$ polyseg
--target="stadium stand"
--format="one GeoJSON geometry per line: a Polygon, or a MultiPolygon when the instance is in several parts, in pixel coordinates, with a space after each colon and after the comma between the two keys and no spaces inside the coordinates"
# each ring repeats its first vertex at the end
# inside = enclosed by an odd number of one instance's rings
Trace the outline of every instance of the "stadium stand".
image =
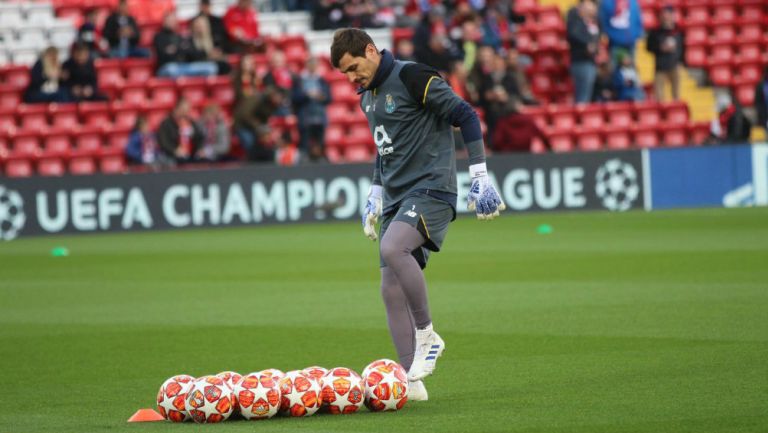
{"type": "MultiPolygon", "coordinates": [[[[83,174],[98,172],[118,173],[127,169],[121,151],[138,114],[146,115],[152,128],[156,127],[180,96],[188,99],[197,112],[210,100],[219,103],[229,121],[235,94],[228,76],[172,79],[154,78],[154,59],[98,59],[95,64],[101,89],[111,101],[74,104],[22,104],[24,90],[29,83],[29,68],[44,48],[52,44],[67,53],[88,10],[96,9],[100,26],[118,0],[56,0],[52,1],[9,1],[0,3],[0,166],[4,176],[83,174]]],[[[573,0],[516,0],[514,10],[528,19],[516,29],[517,49],[532,60],[526,71],[534,94],[543,105],[526,107],[525,112],[531,115],[548,136],[555,152],[701,144],[709,135],[709,122],[714,115],[712,89],[697,86],[686,71],[683,86],[683,102],[661,103],[651,100],[636,103],[618,102],[572,106],[573,87],[568,70],[568,52],[563,15],[573,0]]],[[[731,89],[742,105],[749,107],[763,68],[768,62],[768,4],[761,0],[641,0],[645,27],[654,26],[659,8],[670,3],[679,9],[685,31],[687,67],[706,72],[707,84],[731,89]]],[[[328,107],[329,126],[326,130],[326,155],[331,162],[369,161],[373,156],[375,147],[353,86],[340,74],[332,70],[327,55],[334,31],[312,31],[309,12],[262,12],[258,15],[260,31],[271,44],[284,52],[290,69],[299,71],[310,54],[321,57],[320,67],[331,87],[333,101],[328,107]]],[[[198,0],[129,0],[130,8],[142,31],[141,46],[149,47],[166,11],[174,10],[179,18],[186,21],[197,14],[198,0]]],[[[413,38],[414,28],[386,28],[369,30],[378,47],[390,49],[401,39],[413,38]]],[[[636,57],[643,82],[651,81],[654,61],[641,43],[636,57]]],[[[275,134],[286,134],[296,141],[296,118],[290,115],[270,122],[275,134]]],[[[213,0],[213,14],[222,15],[231,1],[213,0]]],[[[259,72],[266,72],[269,53],[256,55],[259,72]]],[[[534,142],[534,152],[545,151],[541,142],[534,142]]],[[[230,55],[229,63],[235,67],[240,59],[230,55]]]]}

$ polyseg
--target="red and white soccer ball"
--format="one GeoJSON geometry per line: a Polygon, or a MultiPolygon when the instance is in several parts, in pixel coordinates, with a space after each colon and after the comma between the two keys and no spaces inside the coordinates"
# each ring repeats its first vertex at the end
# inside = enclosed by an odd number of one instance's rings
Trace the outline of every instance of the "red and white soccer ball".
{"type": "MultiPolygon", "coordinates": [[[[241,380],[243,376],[237,372],[231,371],[224,371],[215,375],[224,380],[230,388],[234,391],[236,384],[241,380]]],[[[239,408],[237,404],[237,397],[235,394],[235,401],[233,402],[234,408],[233,414],[237,414],[239,412],[239,408]]]]}
{"type": "Polygon", "coordinates": [[[285,373],[278,369],[270,368],[257,372],[250,373],[248,374],[253,374],[266,375],[270,376],[277,382],[279,382],[285,375],[285,373]]]}
{"type": "Polygon", "coordinates": [[[193,382],[192,387],[189,391],[186,400],[186,408],[192,420],[198,423],[217,423],[228,419],[234,410],[235,402],[234,392],[224,380],[216,376],[204,376],[193,382]]]}
{"type": "Polygon", "coordinates": [[[302,370],[303,374],[304,373],[312,379],[318,381],[322,387],[322,379],[328,371],[328,370],[323,367],[317,366],[311,366],[313,367],[308,367],[302,370]]]}
{"type": "Polygon", "coordinates": [[[278,411],[281,401],[280,389],[278,383],[274,378],[272,374],[262,374],[255,372],[244,376],[235,386],[235,392],[240,412],[245,419],[264,419],[273,417],[278,411]]]}
{"type": "Polygon", "coordinates": [[[158,411],[166,419],[175,422],[183,422],[190,418],[185,407],[185,400],[188,392],[191,388],[195,378],[191,376],[182,374],[167,379],[161,386],[157,396],[158,411]]]}
{"type": "Polygon", "coordinates": [[[383,359],[372,362],[365,368],[363,377],[365,385],[365,405],[372,411],[400,410],[407,402],[408,382],[405,369],[399,364],[391,360],[383,359]]]}
{"type": "Polygon", "coordinates": [[[323,404],[331,414],[347,414],[356,412],[363,404],[365,389],[362,377],[353,370],[343,367],[337,367],[327,372],[322,381],[322,400],[323,404]]]}
{"type": "Polygon", "coordinates": [[[279,382],[281,397],[280,414],[287,415],[294,417],[310,416],[317,412],[321,405],[321,387],[318,381],[314,380],[299,370],[295,370],[287,373],[279,382]]]}

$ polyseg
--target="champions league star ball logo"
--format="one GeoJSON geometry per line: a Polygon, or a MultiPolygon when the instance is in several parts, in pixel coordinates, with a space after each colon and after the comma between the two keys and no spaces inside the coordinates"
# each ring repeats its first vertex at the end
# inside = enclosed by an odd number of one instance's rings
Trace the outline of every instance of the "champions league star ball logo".
{"type": "Polygon", "coordinates": [[[21,195],[17,192],[6,188],[0,184],[0,240],[11,240],[17,237],[19,232],[21,231],[25,223],[25,215],[23,209],[23,201],[21,195]]]}
{"type": "Polygon", "coordinates": [[[602,201],[603,206],[612,211],[624,211],[630,209],[633,203],[638,197],[640,191],[637,172],[633,166],[618,159],[610,159],[596,171],[596,194],[602,201]]]}

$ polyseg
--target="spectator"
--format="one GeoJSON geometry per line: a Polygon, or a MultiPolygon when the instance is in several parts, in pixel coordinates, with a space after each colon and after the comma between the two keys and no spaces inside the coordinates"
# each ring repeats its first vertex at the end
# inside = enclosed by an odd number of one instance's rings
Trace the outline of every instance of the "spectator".
{"type": "Polygon", "coordinates": [[[414,46],[412,41],[407,39],[400,39],[397,44],[394,55],[396,59],[404,61],[416,61],[414,54],[414,46]]]}
{"type": "Polygon", "coordinates": [[[613,70],[611,62],[606,60],[601,62],[598,66],[597,73],[592,100],[594,102],[608,102],[616,100],[616,93],[614,89],[613,78],[613,70]]]}
{"type": "Polygon", "coordinates": [[[509,45],[514,38],[510,23],[502,13],[495,7],[488,7],[486,10],[482,28],[483,32],[483,43],[491,46],[497,51],[509,45]]]}
{"type": "Polygon", "coordinates": [[[757,83],[755,90],[754,103],[757,116],[757,122],[760,127],[765,129],[768,134],[768,64],[764,70],[762,80],[757,83]]]}
{"type": "Polygon", "coordinates": [[[596,21],[596,6],[592,0],[580,0],[578,5],[570,9],[567,15],[567,37],[570,49],[571,64],[570,69],[572,80],[574,84],[576,104],[587,103],[591,101],[596,75],[595,59],[597,55],[600,31],[596,21]]]}
{"type": "Polygon", "coordinates": [[[472,93],[468,84],[468,74],[462,61],[453,61],[450,73],[447,78],[448,82],[452,89],[458,96],[467,101],[477,100],[477,95],[472,93]]]}
{"type": "Polygon", "coordinates": [[[230,48],[226,29],[222,18],[217,16],[213,15],[211,8],[211,0],[200,0],[200,12],[194,19],[201,19],[207,21],[207,26],[210,32],[210,36],[212,40],[213,46],[222,52],[230,52],[231,48],[230,48]]]}
{"type": "Polygon", "coordinates": [[[679,100],[679,65],[683,62],[684,36],[676,24],[675,9],[671,6],[665,6],[660,12],[660,26],[650,32],[647,39],[647,48],[655,57],[655,66],[654,89],[657,101],[665,101],[665,82],[669,83],[673,100],[679,100]]]}
{"type": "Polygon", "coordinates": [[[468,71],[473,69],[476,60],[479,43],[482,38],[482,34],[475,20],[467,20],[462,24],[461,31],[461,38],[459,47],[464,64],[464,68],[468,71]]]}
{"type": "Polygon", "coordinates": [[[415,49],[415,59],[419,62],[428,64],[430,53],[429,47],[431,39],[436,35],[447,36],[447,32],[446,19],[445,15],[446,11],[443,5],[438,3],[430,8],[428,12],[423,17],[419,24],[414,31],[413,42],[415,49]]]}
{"type": "Polygon", "coordinates": [[[447,73],[450,69],[451,65],[453,61],[462,58],[456,50],[448,37],[441,34],[433,34],[430,39],[426,51],[423,52],[426,58],[419,60],[420,62],[431,66],[442,73],[447,73]]]}
{"type": "MultiPolygon", "coordinates": [[[[283,93],[287,94],[293,89],[296,78],[287,66],[284,53],[279,50],[275,50],[269,60],[270,66],[268,71],[262,79],[263,86],[279,88],[283,93]]],[[[286,99],[284,103],[274,114],[278,116],[286,116],[292,114],[291,111],[290,101],[286,99]]]]}
{"type": "Polygon", "coordinates": [[[188,101],[183,98],[179,98],[176,103],[173,109],[165,119],[160,123],[157,133],[157,140],[161,150],[167,158],[178,163],[185,163],[195,161],[195,156],[197,151],[201,146],[203,139],[203,135],[198,125],[195,123],[190,114],[191,109],[188,101]]]}
{"type": "Polygon", "coordinates": [[[65,86],[69,88],[72,96],[75,101],[105,101],[109,99],[98,91],[98,82],[96,69],[87,44],[83,42],[76,42],[73,47],[72,56],[63,64],[62,71],[62,80],[65,86]]]}
{"type": "Polygon", "coordinates": [[[370,0],[349,0],[345,2],[344,11],[346,18],[349,27],[362,28],[369,28],[380,27],[380,25],[374,21],[377,10],[376,5],[370,0]]]}
{"type": "Polygon", "coordinates": [[[547,149],[552,150],[546,134],[539,127],[531,116],[525,114],[520,111],[522,105],[514,98],[510,98],[505,107],[503,114],[498,121],[492,139],[492,146],[493,150],[500,153],[513,152],[530,152],[532,149],[533,140],[538,137],[547,149]]]}
{"type": "Polygon", "coordinates": [[[300,136],[299,148],[312,161],[325,160],[325,145],[324,140],[327,123],[326,108],[331,100],[330,87],[328,83],[317,71],[318,60],[311,56],[306,63],[306,68],[294,83],[292,95],[297,117],[300,136]]]}
{"type": "Polygon", "coordinates": [[[261,87],[261,79],[256,70],[254,56],[250,54],[245,54],[241,56],[239,65],[233,77],[233,85],[235,96],[235,104],[245,97],[251,96],[257,89],[261,87]]]}
{"type": "Polygon", "coordinates": [[[30,82],[28,87],[25,92],[24,101],[28,103],[42,103],[59,102],[57,103],[71,102],[72,98],[69,89],[63,85],[62,78],[62,66],[59,60],[59,53],[57,48],[53,47],[47,47],[30,70],[30,82]]]}
{"type": "Polygon", "coordinates": [[[493,48],[489,46],[482,46],[478,49],[477,60],[469,73],[467,85],[468,92],[472,103],[476,105],[484,106],[484,96],[481,92],[481,88],[485,77],[489,75],[493,69],[496,54],[493,48]]]}
{"type": "Polygon", "coordinates": [[[334,29],[345,26],[347,22],[346,16],[344,14],[344,3],[340,0],[318,0],[312,3],[314,3],[312,14],[313,15],[312,22],[313,29],[318,30],[325,30],[334,29]]]}
{"type": "Polygon", "coordinates": [[[257,13],[253,7],[252,0],[239,0],[228,9],[223,18],[223,22],[228,36],[234,50],[240,52],[244,51],[248,52],[263,49],[263,41],[260,37],[258,24],[257,13]]]}
{"type": "Polygon", "coordinates": [[[497,121],[504,113],[508,105],[511,98],[519,98],[519,93],[514,78],[507,71],[506,61],[500,55],[494,55],[492,68],[490,74],[485,76],[480,87],[481,106],[485,111],[485,116],[488,137],[493,137],[495,125],[497,121]]]}
{"type": "Polygon", "coordinates": [[[155,136],[150,130],[146,117],[142,115],[137,116],[135,125],[129,137],[125,150],[125,155],[129,164],[142,165],[146,165],[157,168],[168,163],[166,156],[159,150],[155,136]]]}
{"type": "Polygon", "coordinates": [[[611,58],[614,62],[618,50],[627,50],[634,64],[636,41],[643,35],[643,31],[642,15],[638,0],[601,0],[599,15],[599,19],[601,30],[606,33],[609,43],[609,49],[611,54],[611,58]]]}
{"type": "Polygon", "coordinates": [[[253,161],[274,161],[275,157],[274,150],[269,147],[271,131],[268,124],[269,119],[285,102],[285,92],[281,89],[273,87],[268,87],[262,92],[255,92],[250,95],[243,95],[235,108],[234,119],[234,126],[235,132],[247,154],[249,159],[253,161]]]}
{"type": "Polygon", "coordinates": [[[211,103],[206,106],[200,119],[199,124],[203,138],[200,147],[196,153],[196,159],[202,161],[209,161],[214,162],[226,160],[230,150],[230,133],[229,128],[219,106],[215,103],[211,103]]]}
{"type": "Polygon", "coordinates": [[[97,26],[97,21],[98,9],[94,8],[90,8],[85,12],[84,21],[78,31],[77,41],[83,42],[87,44],[93,56],[100,57],[107,47],[106,47],[101,34],[97,26]]]}
{"type": "Polygon", "coordinates": [[[506,61],[507,72],[513,81],[519,97],[523,104],[528,105],[539,105],[531,90],[530,85],[520,58],[519,51],[515,48],[511,48],[507,50],[506,61]]]}
{"type": "Polygon", "coordinates": [[[149,57],[150,53],[147,49],[138,46],[140,39],[140,31],[135,19],[130,14],[127,0],[119,0],[118,7],[107,19],[104,26],[103,33],[108,42],[110,50],[110,56],[114,58],[141,57],[149,57]]]}
{"type": "Polygon", "coordinates": [[[717,96],[716,105],[718,112],[718,118],[712,120],[708,143],[713,144],[736,144],[748,142],[751,132],[751,123],[744,113],[743,109],[737,101],[734,101],[730,94],[726,93],[722,93],[717,96]]]}
{"type": "Polygon", "coordinates": [[[640,81],[638,72],[635,68],[632,58],[628,51],[618,50],[616,54],[617,65],[613,74],[613,87],[616,93],[616,99],[620,101],[641,101],[645,99],[645,95],[640,81]]]}
{"type": "Polygon", "coordinates": [[[155,34],[153,43],[157,59],[157,75],[162,77],[201,76],[207,76],[216,75],[218,69],[216,63],[208,60],[206,52],[195,47],[191,39],[183,37],[178,33],[178,23],[174,12],[168,12],[163,18],[163,27],[155,34]]]}
{"type": "Polygon", "coordinates": [[[217,66],[217,73],[222,76],[229,73],[231,68],[222,50],[216,47],[209,26],[209,21],[203,17],[199,17],[192,20],[190,24],[192,48],[199,53],[204,53],[207,61],[215,62],[217,66]]]}

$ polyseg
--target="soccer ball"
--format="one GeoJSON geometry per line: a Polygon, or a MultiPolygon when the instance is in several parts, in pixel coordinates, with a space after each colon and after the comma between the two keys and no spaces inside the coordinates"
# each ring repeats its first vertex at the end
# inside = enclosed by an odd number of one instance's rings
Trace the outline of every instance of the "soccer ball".
{"type": "Polygon", "coordinates": [[[399,364],[389,360],[378,360],[368,365],[365,370],[368,373],[363,377],[365,385],[365,405],[372,411],[399,410],[406,404],[407,400],[408,384],[406,372],[399,364]]]}
{"type": "Polygon", "coordinates": [[[328,371],[328,370],[322,367],[318,366],[314,366],[308,367],[301,371],[314,380],[318,381],[322,388],[322,379],[328,371]]]}
{"type": "Polygon", "coordinates": [[[7,189],[0,184],[0,240],[11,240],[17,237],[19,232],[23,229],[26,219],[23,207],[23,200],[21,195],[16,191],[7,189]]]}
{"type": "Polygon", "coordinates": [[[285,376],[284,372],[278,369],[270,368],[271,369],[267,369],[257,372],[249,373],[252,374],[263,375],[267,375],[271,377],[277,382],[278,382],[285,376]]]}
{"type": "Polygon", "coordinates": [[[633,202],[639,197],[640,189],[637,172],[631,164],[624,162],[617,158],[609,160],[598,169],[595,178],[596,182],[595,189],[596,194],[601,200],[605,208],[614,211],[624,211],[630,209],[633,202]]]}
{"type": "Polygon", "coordinates": [[[328,408],[328,412],[332,414],[346,414],[356,412],[363,404],[365,389],[362,377],[352,370],[344,367],[338,367],[329,371],[322,379],[323,386],[321,395],[323,404],[328,408]]]}
{"type": "Polygon", "coordinates": [[[194,381],[192,387],[187,395],[186,403],[186,407],[192,419],[197,423],[217,423],[228,419],[233,412],[235,399],[234,392],[224,380],[216,376],[204,376],[194,381]]]}
{"type": "Polygon", "coordinates": [[[173,422],[182,422],[191,418],[185,408],[185,400],[188,392],[191,388],[195,378],[188,375],[177,375],[166,380],[161,386],[157,396],[158,410],[163,417],[173,422]]]}
{"type": "MultiPolygon", "coordinates": [[[[224,371],[215,375],[224,380],[227,384],[233,390],[235,389],[235,385],[241,380],[243,376],[236,372],[232,371],[224,371]]],[[[237,404],[237,395],[235,395],[235,401],[233,402],[234,406],[234,413],[237,413],[239,408],[237,404]]]]}
{"type": "Polygon", "coordinates": [[[279,382],[281,397],[280,413],[294,417],[309,416],[313,415],[321,407],[321,388],[319,382],[312,379],[301,371],[295,370],[287,373],[279,382]]]}
{"type": "Polygon", "coordinates": [[[281,397],[278,383],[271,374],[261,374],[257,372],[244,376],[235,386],[235,392],[237,400],[237,404],[243,417],[247,419],[263,419],[270,418],[276,414],[280,406],[281,397]]]}

